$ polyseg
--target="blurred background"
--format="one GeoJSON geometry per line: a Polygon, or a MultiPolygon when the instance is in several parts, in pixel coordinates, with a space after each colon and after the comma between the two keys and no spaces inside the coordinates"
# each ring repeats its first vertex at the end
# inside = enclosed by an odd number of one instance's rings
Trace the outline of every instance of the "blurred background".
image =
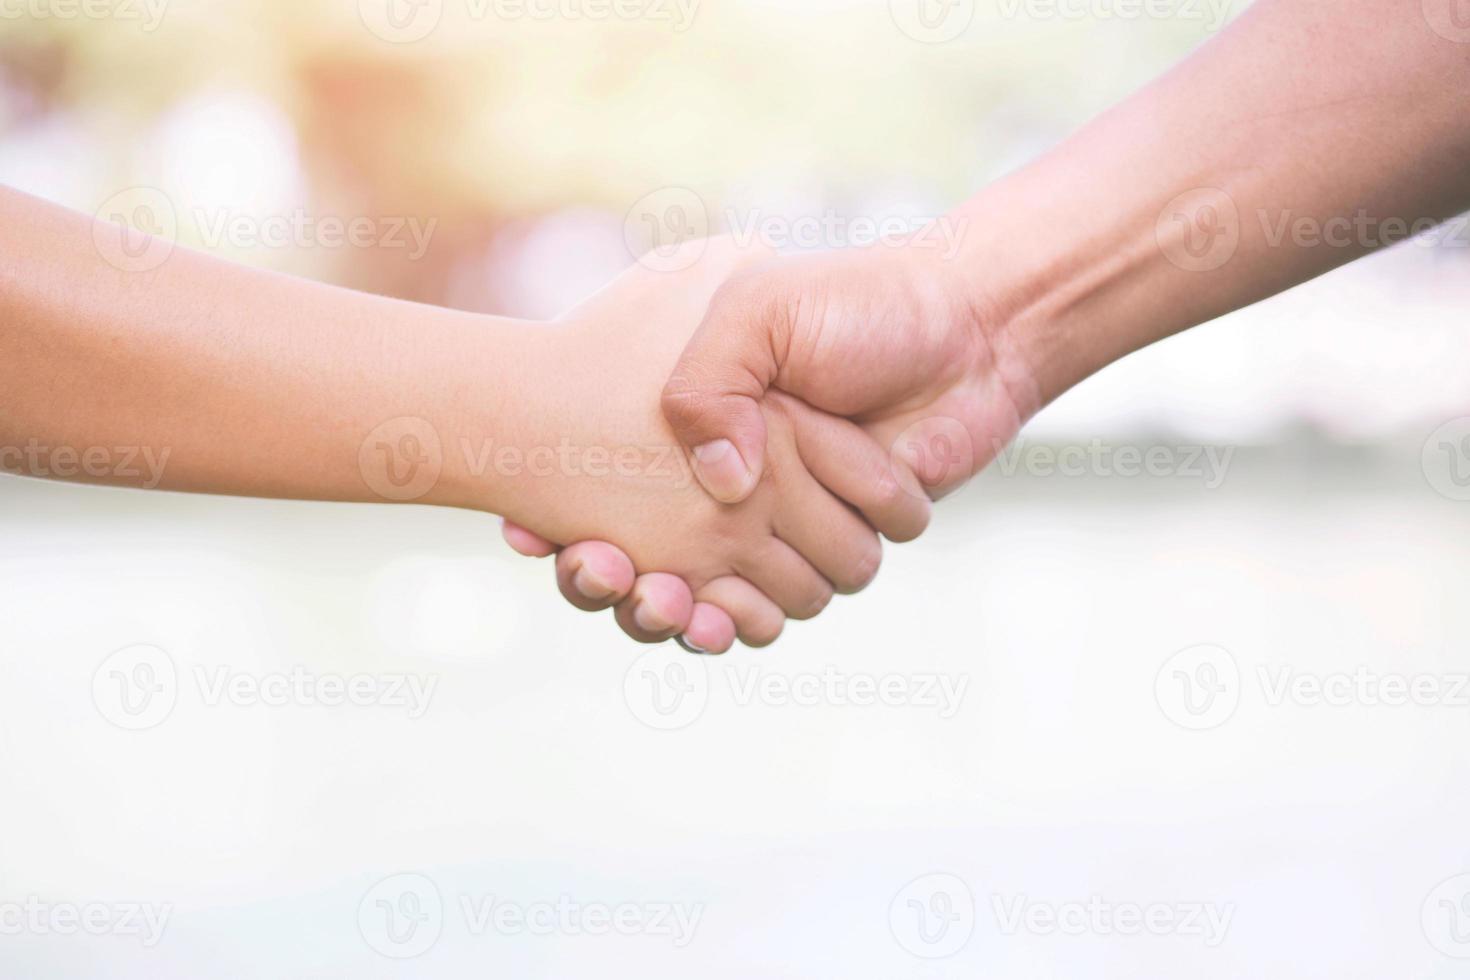
{"type": "MultiPolygon", "coordinates": [[[[988,471],[941,507],[929,537],[889,552],[878,583],[765,649],[708,661],[640,647],[556,597],[550,566],[510,555],[490,517],[429,509],[208,499],[0,478],[0,782],[0,965],[14,977],[1239,977],[1470,977],[1470,683],[1470,554],[1470,230],[1462,221],[1127,359],[1061,399],[988,471]],[[328,704],[330,679],[366,678],[355,702],[328,704]]],[[[702,231],[760,235],[788,249],[865,245],[879,227],[917,228],[1041,151],[1211,38],[1246,5],[1235,0],[368,0],[0,0],[0,183],[236,260],[430,304],[549,318],[595,290],[646,249],[702,231]]]]}

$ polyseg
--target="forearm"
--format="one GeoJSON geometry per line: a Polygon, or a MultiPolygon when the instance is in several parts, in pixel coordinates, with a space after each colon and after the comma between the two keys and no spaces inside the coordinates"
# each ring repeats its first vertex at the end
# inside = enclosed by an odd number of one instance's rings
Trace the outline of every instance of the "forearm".
{"type": "Polygon", "coordinates": [[[403,499],[498,509],[511,492],[488,472],[471,487],[463,471],[460,437],[471,432],[511,439],[524,405],[515,389],[525,372],[524,325],[371,296],[226,263],[178,247],[148,271],[126,271],[103,259],[90,218],[0,188],[0,468],[24,474],[198,492],[343,501],[403,499]],[[377,432],[385,421],[403,417],[422,420],[441,444],[421,445],[424,466],[441,468],[430,486],[408,480],[412,452],[390,460],[402,435],[417,436],[417,422],[377,432]],[[396,461],[398,485],[383,474],[396,461]]]}
{"type": "Polygon", "coordinates": [[[960,263],[974,295],[987,297],[982,313],[1004,321],[1003,340],[1033,370],[1035,409],[1105,364],[1149,343],[1279,292],[1470,207],[1470,45],[1450,42],[1429,28],[1420,0],[1261,0],[1230,29],[1170,73],[1106,114],[1041,160],[990,187],[951,217],[966,224],[967,250],[960,263]]]}

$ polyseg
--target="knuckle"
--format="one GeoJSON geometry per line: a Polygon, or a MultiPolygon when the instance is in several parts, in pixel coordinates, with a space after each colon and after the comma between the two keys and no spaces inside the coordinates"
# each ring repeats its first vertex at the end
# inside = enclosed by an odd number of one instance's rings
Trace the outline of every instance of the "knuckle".
{"type": "Polygon", "coordinates": [[[910,496],[890,467],[883,467],[876,476],[873,491],[873,497],[876,508],[886,513],[892,513],[904,503],[906,498],[910,496]]]}
{"type": "Polygon", "coordinates": [[[932,504],[928,499],[906,495],[906,499],[900,516],[891,522],[889,527],[883,529],[886,537],[897,543],[911,541],[922,535],[928,528],[932,515],[932,504]]]}
{"type": "Polygon", "coordinates": [[[824,582],[820,587],[815,588],[812,594],[808,596],[800,607],[790,611],[791,618],[799,620],[809,620],[820,614],[829,604],[835,593],[832,586],[824,582]]]}
{"type": "Polygon", "coordinates": [[[662,390],[660,398],[660,406],[665,418],[675,425],[686,424],[696,421],[702,416],[705,399],[704,393],[690,376],[681,372],[677,372],[669,378],[662,390]]]}
{"type": "Polygon", "coordinates": [[[758,648],[769,646],[777,640],[783,631],[785,622],[784,617],[774,614],[769,617],[762,617],[756,622],[747,625],[739,631],[739,636],[743,644],[749,647],[758,648]]]}
{"type": "Polygon", "coordinates": [[[842,584],[842,591],[849,594],[863,591],[875,578],[881,565],[883,556],[881,546],[875,537],[871,544],[855,559],[847,570],[842,584]]]}

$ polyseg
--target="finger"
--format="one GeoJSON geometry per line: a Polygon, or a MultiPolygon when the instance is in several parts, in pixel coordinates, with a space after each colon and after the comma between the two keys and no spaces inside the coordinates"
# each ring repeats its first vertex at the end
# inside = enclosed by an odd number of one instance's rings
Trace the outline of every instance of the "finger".
{"type": "Polygon", "coordinates": [[[693,611],[694,601],[688,585],[679,577],[665,573],[648,573],[637,578],[629,595],[615,606],[615,617],[624,632],[637,641],[648,643],[665,641],[688,628],[693,611]]]}
{"type": "Polygon", "coordinates": [[[696,597],[701,604],[710,604],[726,611],[732,620],[740,641],[749,647],[762,647],[774,642],[783,630],[786,617],[779,606],[748,581],[736,576],[724,576],[707,583],[698,590],[696,597]]]}
{"type": "Polygon", "coordinates": [[[891,417],[863,426],[880,446],[888,446],[891,470],[908,497],[915,500],[937,501],[961,488],[988,462],[995,451],[979,441],[969,428],[955,418],[924,412],[891,417]]]}
{"type": "Polygon", "coordinates": [[[752,557],[736,565],[735,571],[777,604],[789,618],[801,620],[813,618],[824,609],[834,594],[833,585],[789,545],[772,535],[755,547],[752,557]]]}
{"type": "MultiPolygon", "coordinates": [[[[856,508],[870,524],[890,540],[900,542],[915,539],[927,528],[932,511],[928,496],[910,490],[904,479],[913,480],[904,465],[863,429],[848,420],[812,409],[788,396],[773,393],[769,397],[778,399],[791,421],[800,457],[814,479],[837,497],[856,508]]],[[[783,530],[782,536],[810,558],[810,552],[783,530]]]]}
{"type": "Polygon", "coordinates": [[[685,649],[695,653],[719,654],[727,651],[734,643],[737,633],[735,624],[730,614],[718,606],[696,600],[689,624],[682,635],[676,638],[685,649]]]}
{"type": "Polygon", "coordinates": [[[570,545],[558,555],[556,563],[558,587],[569,603],[585,611],[595,611],[608,608],[624,598],[635,584],[635,572],[632,562],[621,550],[606,542],[591,541],[570,545]]]}
{"type": "Polygon", "coordinates": [[[773,519],[773,530],[778,538],[786,543],[808,562],[838,593],[849,594],[862,591],[876,575],[882,559],[882,546],[877,534],[858,514],[829,493],[808,474],[788,475],[783,488],[783,503],[773,519]]]}
{"type": "Polygon", "coordinates": [[[502,535],[509,546],[520,554],[530,557],[546,557],[558,550],[552,542],[512,522],[502,520],[502,535]]]}
{"type": "Polygon", "coordinates": [[[715,291],[702,323],[693,335],[663,391],[661,401],[662,412],[681,442],[692,451],[694,474],[716,500],[735,504],[751,494],[764,468],[766,428],[758,400],[779,373],[776,351],[784,350],[790,327],[786,306],[759,276],[736,275],[715,291]]]}

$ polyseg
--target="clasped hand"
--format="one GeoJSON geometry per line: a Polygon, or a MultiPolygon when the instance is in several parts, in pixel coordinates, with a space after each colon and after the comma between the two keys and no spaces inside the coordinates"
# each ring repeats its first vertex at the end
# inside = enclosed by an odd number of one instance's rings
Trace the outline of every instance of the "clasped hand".
{"type": "Polygon", "coordinates": [[[614,607],[621,628],[637,640],[654,643],[681,634],[685,645],[701,652],[724,652],[737,637],[751,647],[771,643],[789,618],[810,619],[837,593],[857,592],[873,580],[882,557],[878,534],[898,543],[917,537],[929,523],[930,502],[964,482],[1013,436],[1033,407],[1034,397],[996,327],[1003,317],[977,315],[976,292],[936,255],[916,249],[879,248],[814,256],[778,257],[719,239],[685,245],[700,257],[678,274],[636,267],[565,319],[566,340],[571,346],[617,353],[592,359],[589,376],[563,376],[569,390],[602,393],[589,426],[612,441],[678,439],[697,479],[681,489],[644,481],[589,481],[552,510],[506,516],[505,539],[520,553],[542,557],[559,550],[556,573],[563,596],[584,611],[614,607]]]}

